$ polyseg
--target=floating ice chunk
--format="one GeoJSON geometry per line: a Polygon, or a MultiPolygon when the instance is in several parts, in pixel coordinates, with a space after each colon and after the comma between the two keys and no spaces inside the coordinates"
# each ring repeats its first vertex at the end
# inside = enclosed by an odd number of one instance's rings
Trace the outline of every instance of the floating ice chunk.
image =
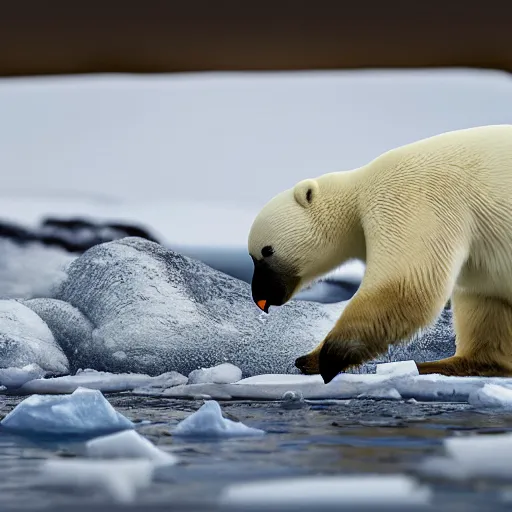
{"type": "Polygon", "coordinates": [[[141,459],[104,461],[88,460],[60,460],[56,459],[46,461],[42,464],[39,484],[49,487],[100,490],[107,494],[112,500],[122,503],[129,503],[135,499],[137,491],[150,486],[153,476],[154,466],[151,461],[141,459]]]}
{"type": "Polygon", "coordinates": [[[431,498],[431,492],[427,487],[421,486],[414,480],[404,475],[396,475],[385,476],[370,475],[366,476],[333,476],[303,477],[236,484],[230,485],[223,490],[220,497],[221,505],[256,506],[263,508],[269,506],[292,506],[316,508],[320,506],[357,505],[363,506],[402,505],[425,505],[429,503],[431,498]]]}
{"type": "Polygon", "coordinates": [[[64,435],[68,434],[88,435],[94,433],[102,433],[134,428],[133,423],[115,410],[105,398],[100,391],[83,388],[79,388],[70,395],[56,396],[49,396],[33,395],[27,398],[17,405],[0,423],[4,428],[34,434],[53,434],[64,435]]]}
{"type": "Polygon", "coordinates": [[[233,421],[223,417],[220,405],[215,400],[209,400],[204,403],[199,410],[187,417],[176,426],[172,432],[173,435],[180,436],[223,437],[258,436],[266,433],[262,430],[249,427],[240,422],[233,421]]]}
{"type": "Polygon", "coordinates": [[[98,437],[91,440],[86,443],[86,451],[88,456],[94,458],[107,458],[111,459],[128,458],[140,458],[150,460],[157,465],[173,465],[177,463],[178,459],[175,455],[165,452],[157,447],[147,439],[133,430],[126,430],[118,433],[98,437]]]}
{"type": "Polygon", "coordinates": [[[166,388],[183,384],[187,382],[187,378],[176,372],[169,372],[156,377],[140,374],[115,374],[87,369],[88,370],[79,370],[76,375],[45,379],[38,379],[30,381],[22,386],[21,391],[25,393],[54,394],[58,394],[71,393],[80,387],[99,390],[103,392],[119,392],[132,390],[139,387],[160,388],[166,388]]]}
{"type": "Polygon", "coordinates": [[[283,394],[282,399],[281,407],[287,410],[304,408],[307,405],[304,399],[303,393],[299,391],[298,392],[294,391],[288,391],[283,394]]]}
{"type": "Polygon", "coordinates": [[[508,434],[470,436],[466,437],[452,437],[444,440],[444,446],[448,457],[432,457],[425,460],[419,467],[420,471],[426,474],[457,480],[461,480],[479,477],[483,477],[512,480],[512,434],[508,434]]]}
{"type": "Polygon", "coordinates": [[[420,375],[416,364],[412,359],[407,361],[402,361],[386,363],[376,364],[376,374],[381,375],[385,375],[391,377],[413,376],[420,375]]]}
{"type": "Polygon", "coordinates": [[[30,364],[20,368],[4,368],[0,369],[0,385],[2,385],[9,389],[13,389],[21,387],[22,385],[31,380],[41,378],[45,376],[48,373],[36,364],[30,364]]]}
{"type": "Polygon", "coordinates": [[[192,371],[188,377],[188,383],[191,384],[211,383],[220,384],[230,384],[239,381],[242,377],[242,371],[235,365],[228,363],[224,363],[210,368],[204,368],[192,371]]]}
{"type": "Polygon", "coordinates": [[[361,399],[365,398],[367,399],[390,400],[400,400],[403,398],[398,391],[394,388],[382,388],[378,389],[369,390],[368,392],[360,394],[357,398],[361,399]]]}
{"type": "Polygon", "coordinates": [[[473,391],[469,396],[468,402],[475,407],[488,408],[497,408],[512,409],[512,389],[500,385],[492,384],[486,384],[481,388],[473,391]]]}

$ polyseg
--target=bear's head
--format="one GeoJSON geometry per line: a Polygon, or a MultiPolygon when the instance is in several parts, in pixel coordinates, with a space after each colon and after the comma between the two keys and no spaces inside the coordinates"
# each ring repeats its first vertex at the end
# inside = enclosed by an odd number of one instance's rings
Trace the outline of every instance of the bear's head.
{"type": "Polygon", "coordinates": [[[322,196],[322,188],[318,180],[308,179],[300,182],[293,188],[280,193],[266,204],[255,219],[249,234],[248,249],[254,265],[254,271],[252,281],[252,298],[263,311],[268,312],[269,307],[283,305],[304,285],[335,267],[337,262],[337,249],[332,227],[327,225],[334,212],[329,212],[329,206],[322,196]]]}

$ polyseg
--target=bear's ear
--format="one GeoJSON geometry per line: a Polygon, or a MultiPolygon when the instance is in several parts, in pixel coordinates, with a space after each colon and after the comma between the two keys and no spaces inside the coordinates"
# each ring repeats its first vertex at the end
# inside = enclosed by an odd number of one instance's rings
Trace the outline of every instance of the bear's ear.
{"type": "Polygon", "coordinates": [[[293,191],[294,197],[298,204],[305,208],[309,207],[316,199],[318,192],[318,185],[316,181],[312,179],[307,179],[300,182],[295,186],[293,191]]]}

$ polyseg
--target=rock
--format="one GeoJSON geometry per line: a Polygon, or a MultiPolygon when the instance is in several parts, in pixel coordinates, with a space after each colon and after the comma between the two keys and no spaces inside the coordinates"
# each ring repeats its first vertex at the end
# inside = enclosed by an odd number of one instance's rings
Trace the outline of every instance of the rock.
{"type": "Polygon", "coordinates": [[[55,299],[42,298],[23,301],[23,304],[36,313],[48,325],[55,339],[68,358],[71,372],[75,373],[79,368],[93,368],[100,371],[105,369],[93,340],[94,325],[76,308],[66,302],[55,299]]]}
{"type": "MultiPolygon", "coordinates": [[[[78,308],[93,324],[92,358],[104,371],[145,373],[155,375],[174,370],[186,375],[197,368],[208,368],[228,361],[241,369],[244,376],[266,373],[283,373],[296,372],[294,365],[295,358],[313,349],[328,332],[343,307],[339,305],[323,305],[310,302],[294,301],[265,315],[253,304],[249,284],[230,277],[199,262],[166,249],[159,244],[138,238],[125,239],[95,246],[71,263],[68,270],[68,276],[56,293],[56,297],[78,308]],[[122,352],[124,357],[115,357],[122,352]]],[[[86,367],[96,369],[93,364],[86,367]]]]}

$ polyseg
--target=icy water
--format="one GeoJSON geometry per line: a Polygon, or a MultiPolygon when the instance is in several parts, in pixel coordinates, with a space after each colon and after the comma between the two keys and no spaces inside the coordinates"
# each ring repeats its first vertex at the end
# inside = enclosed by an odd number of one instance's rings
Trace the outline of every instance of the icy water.
{"type": "MultiPolygon", "coordinates": [[[[446,436],[502,433],[512,429],[512,414],[491,414],[478,412],[463,404],[449,403],[415,403],[365,400],[337,401],[309,404],[297,409],[287,409],[279,402],[220,402],[225,416],[265,430],[267,435],[255,438],[216,440],[186,440],[173,438],[168,431],[178,422],[199,408],[202,402],[155,398],[140,398],[122,394],[106,396],[118,411],[138,424],[137,430],[163,449],[172,449],[182,460],[177,466],[158,468],[153,486],[138,493],[137,502],[130,506],[117,506],[101,493],[48,489],[35,486],[38,462],[45,458],[59,456],[73,457],[77,452],[77,443],[63,440],[56,444],[35,443],[0,431],[0,510],[47,510],[52,512],[98,510],[222,510],[215,506],[215,498],[224,486],[233,482],[289,476],[354,474],[376,473],[380,474],[399,473],[415,475],[415,466],[426,456],[442,453],[442,441],[446,436]]],[[[503,501],[503,491],[509,490],[504,483],[483,480],[457,483],[418,476],[421,481],[430,483],[435,492],[433,505],[424,510],[449,511],[511,510],[511,506],[503,501]]],[[[0,415],[4,417],[22,398],[17,397],[0,397],[0,415]]]]}

